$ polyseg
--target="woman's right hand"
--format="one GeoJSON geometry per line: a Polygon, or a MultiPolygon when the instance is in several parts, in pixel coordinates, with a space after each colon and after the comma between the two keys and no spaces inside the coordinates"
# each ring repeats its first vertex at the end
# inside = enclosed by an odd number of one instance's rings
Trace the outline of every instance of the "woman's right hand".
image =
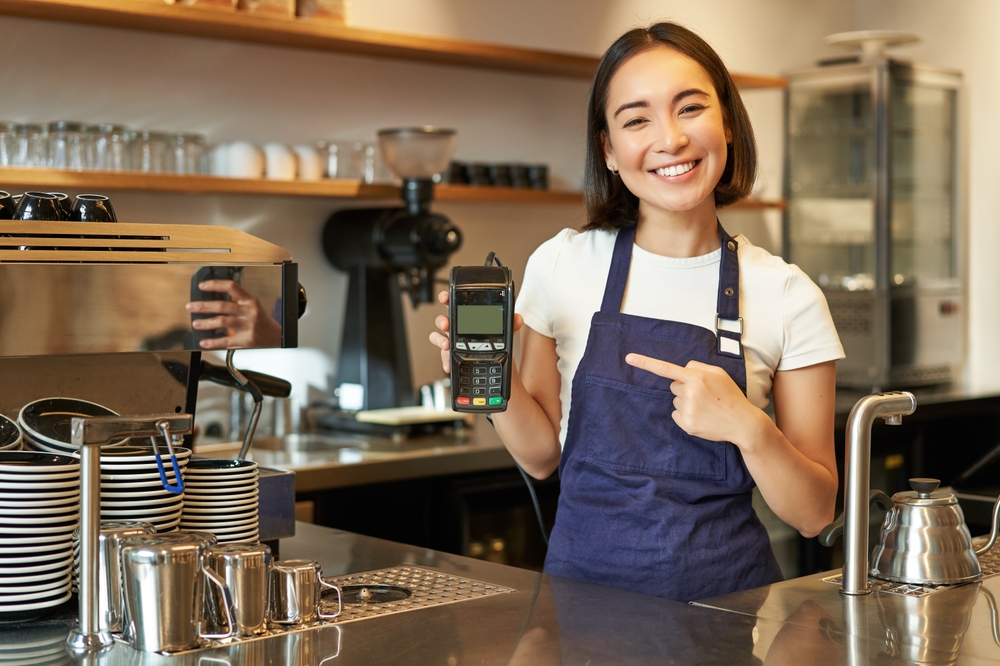
{"type": "MultiPolygon", "coordinates": [[[[438,315],[435,319],[436,330],[429,335],[429,339],[432,344],[440,348],[441,352],[442,367],[445,373],[450,373],[450,347],[449,324],[449,317],[446,315],[438,315]]],[[[516,314],[514,316],[513,328],[515,333],[520,329],[523,324],[523,319],[520,315],[516,314]]],[[[441,291],[438,295],[439,302],[446,306],[449,304],[449,295],[447,291],[441,291]]]]}
{"type": "MultiPolygon", "coordinates": [[[[448,315],[438,315],[435,319],[435,324],[438,330],[432,332],[429,337],[431,343],[440,348],[442,364],[443,369],[446,374],[450,373],[450,348],[449,325],[449,319],[448,315]]],[[[447,306],[449,302],[449,293],[446,291],[441,291],[438,295],[439,302],[447,306]]]]}

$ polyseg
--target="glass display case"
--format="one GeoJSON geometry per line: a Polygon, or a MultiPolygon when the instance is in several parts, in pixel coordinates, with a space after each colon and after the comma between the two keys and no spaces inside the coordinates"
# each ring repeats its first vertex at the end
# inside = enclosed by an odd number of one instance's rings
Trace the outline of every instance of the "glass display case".
{"type": "Polygon", "coordinates": [[[888,59],[878,63],[832,65],[790,75],[787,96],[785,258],[805,271],[824,291],[847,356],[838,366],[838,384],[867,390],[945,383],[954,379],[963,362],[965,333],[963,271],[961,265],[957,146],[957,103],[961,73],[888,59]]]}

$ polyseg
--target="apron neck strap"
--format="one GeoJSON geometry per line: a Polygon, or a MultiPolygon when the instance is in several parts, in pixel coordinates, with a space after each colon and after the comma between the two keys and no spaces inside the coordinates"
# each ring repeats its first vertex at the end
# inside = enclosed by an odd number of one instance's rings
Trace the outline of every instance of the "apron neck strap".
{"type": "Polygon", "coordinates": [[[630,264],[635,233],[635,226],[620,229],[617,236],[610,269],[601,306],[601,312],[608,313],[619,313],[623,302],[630,264]]]}

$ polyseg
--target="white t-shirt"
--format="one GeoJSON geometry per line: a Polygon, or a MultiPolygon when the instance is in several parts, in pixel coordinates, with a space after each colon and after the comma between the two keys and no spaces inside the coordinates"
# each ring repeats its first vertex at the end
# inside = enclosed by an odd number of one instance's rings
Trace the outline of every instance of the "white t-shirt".
{"type": "MultiPolygon", "coordinates": [[[[743,344],[747,373],[747,395],[750,402],[763,410],[768,404],[774,372],[796,369],[845,357],[825,299],[819,288],[798,268],[751,244],[743,235],[737,235],[740,276],[740,313],[744,320],[743,344]]],[[[534,331],[555,339],[562,385],[560,394],[562,411],[560,441],[564,444],[570,410],[572,380],[586,348],[593,313],[600,309],[617,234],[613,232],[564,230],[543,244],[530,256],[516,301],[516,310],[534,331]]],[[[684,322],[715,331],[721,249],[700,257],[672,258],[650,253],[633,244],[632,257],[622,312],[645,317],[684,322]]]]}

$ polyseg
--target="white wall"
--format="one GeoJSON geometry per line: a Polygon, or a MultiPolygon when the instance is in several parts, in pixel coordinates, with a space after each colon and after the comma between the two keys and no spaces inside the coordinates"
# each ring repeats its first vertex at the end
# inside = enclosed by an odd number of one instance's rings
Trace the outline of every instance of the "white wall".
{"type": "Polygon", "coordinates": [[[1000,285],[1000,264],[994,255],[1000,248],[1000,225],[998,219],[1000,192],[995,180],[1000,176],[996,158],[1000,151],[1000,127],[996,121],[996,111],[1000,106],[1000,43],[997,39],[997,29],[1000,25],[1000,5],[990,0],[955,0],[951,2],[928,0],[857,0],[857,29],[889,29],[915,32],[923,38],[920,44],[898,49],[899,58],[962,70],[965,82],[960,119],[964,141],[963,165],[967,227],[969,347],[966,374],[971,386],[995,386],[1000,375],[1000,356],[995,351],[1000,328],[1000,299],[995,285],[1000,285]]]}
{"type": "MultiPolygon", "coordinates": [[[[0,119],[20,121],[69,120],[119,122],[137,128],[204,132],[211,143],[233,140],[304,142],[322,138],[373,139],[377,128],[426,123],[458,129],[458,160],[547,162],[557,186],[579,187],[582,174],[586,81],[485,71],[77,25],[0,17],[0,119]]],[[[854,28],[854,5],[836,0],[707,0],[696,4],[657,0],[385,0],[353,0],[350,19],[357,27],[452,37],[598,55],[624,29],[663,18],[679,20],[709,39],[734,71],[774,74],[804,66],[831,52],[821,41],[825,34],[854,28]]],[[[345,278],[327,264],[317,243],[324,220],[344,201],[300,198],[161,195],[110,192],[123,221],[231,224],[289,248],[300,263],[301,279],[310,294],[310,306],[301,326],[301,346],[318,348],[335,359],[340,338],[345,278]]],[[[442,204],[436,207],[464,230],[467,244],[453,259],[462,263],[480,261],[489,249],[497,249],[518,275],[533,247],[562,228],[583,223],[582,205],[442,204]]],[[[747,96],[761,144],[764,194],[778,196],[781,158],[781,96],[775,92],[753,92],[747,96]]],[[[409,317],[416,381],[430,381],[441,371],[426,339],[436,308],[426,305],[409,317]]],[[[775,247],[777,217],[742,213],[726,217],[727,226],[747,231],[757,243],[775,247]]]]}

